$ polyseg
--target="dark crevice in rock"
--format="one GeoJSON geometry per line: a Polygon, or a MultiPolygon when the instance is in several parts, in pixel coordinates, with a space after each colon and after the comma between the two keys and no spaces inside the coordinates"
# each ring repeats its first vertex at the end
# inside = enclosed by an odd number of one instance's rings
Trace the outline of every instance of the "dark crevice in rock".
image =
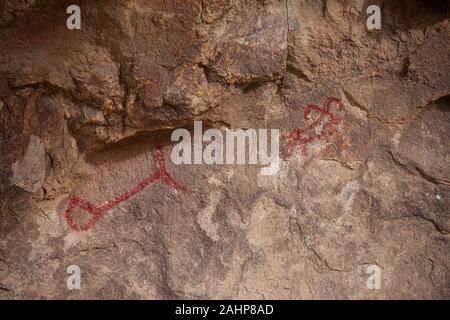
{"type": "Polygon", "coordinates": [[[394,163],[399,166],[407,172],[411,174],[419,175],[419,176],[428,181],[434,184],[439,184],[447,186],[450,186],[450,180],[449,180],[442,178],[437,178],[432,176],[427,173],[423,169],[418,166],[411,163],[404,163],[400,160],[398,158],[392,151],[388,151],[389,154],[394,163]]]}

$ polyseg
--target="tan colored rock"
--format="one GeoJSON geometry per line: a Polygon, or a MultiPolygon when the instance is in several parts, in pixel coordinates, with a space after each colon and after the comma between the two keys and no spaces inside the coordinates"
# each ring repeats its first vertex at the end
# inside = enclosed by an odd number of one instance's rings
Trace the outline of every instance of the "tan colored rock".
{"type": "Polygon", "coordinates": [[[35,136],[30,136],[24,156],[20,161],[13,163],[12,168],[13,175],[10,182],[26,191],[33,193],[36,192],[41,188],[45,178],[46,169],[45,162],[45,149],[43,144],[39,137],[35,136]]]}
{"type": "Polygon", "coordinates": [[[106,121],[103,115],[102,111],[94,109],[94,108],[87,106],[83,106],[83,115],[85,119],[86,123],[97,125],[103,125],[107,122],[106,121]]]}
{"type": "MultiPolygon", "coordinates": [[[[450,213],[449,114],[450,76],[449,1],[378,0],[382,13],[382,30],[368,31],[366,25],[367,1],[359,0],[248,0],[142,0],[86,1],[82,2],[82,30],[66,30],[65,1],[3,1],[0,8],[0,299],[448,299],[450,295],[450,213]],[[261,176],[259,165],[175,165],[169,158],[173,128],[192,128],[194,120],[202,120],[205,128],[280,128],[280,170],[275,176],[261,176]],[[86,232],[73,232],[64,217],[70,197],[80,197],[97,207],[128,192],[152,175],[159,165],[155,158],[155,148],[163,144],[167,172],[189,190],[183,193],[157,181],[107,212],[86,232]],[[287,154],[286,134],[314,123],[330,96],[342,101],[344,110],[336,111],[332,135],[309,144],[305,153],[287,154]],[[68,290],[66,283],[68,265],[80,265],[82,290],[68,290]],[[382,271],[381,290],[367,288],[368,268],[376,266],[382,271]],[[317,106],[308,119],[303,113],[311,103],[317,106]]],[[[320,134],[323,123],[310,130],[309,135],[320,134]]],[[[83,210],[76,209],[75,215],[83,220],[83,210]]]]}

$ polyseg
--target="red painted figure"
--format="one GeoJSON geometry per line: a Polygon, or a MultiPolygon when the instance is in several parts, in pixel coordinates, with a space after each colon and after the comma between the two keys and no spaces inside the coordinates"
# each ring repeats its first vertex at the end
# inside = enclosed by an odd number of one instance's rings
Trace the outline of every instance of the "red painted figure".
{"type": "Polygon", "coordinates": [[[304,156],[306,156],[308,145],[321,140],[327,141],[336,131],[336,127],[340,124],[341,120],[331,109],[332,104],[336,104],[338,111],[343,109],[343,105],[341,101],[335,98],[330,97],[326,99],[323,107],[314,104],[310,104],[305,108],[303,116],[306,122],[310,119],[310,115],[312,111],[316,111],[319,115],[309,124],[305,127],[301,128],[296,128],[289,133],[285,135],[286,140],[288,144],[288,151],[289,157],[293,155],[295,151],[299,148],[304,156]],[[313,132],[316,128],[320,128],[320,125],[322,125],[320,132],[318,133],[313,132]]]}
{"type": "Polygon", "coordinates": [[[96,206],[89,202],[79,197],[71,197],[65,212],[65,218],[70,228],[75,231],[85,231],[91,228],[96,222],[100,218],[113,208],[120,204],[122,202],[130,198],[148,186],[158,181],[163,183],[170,187],[182,192],[188,192],[187,188],[173,179],[167,171],[164,156],[163,149],[161,146],[157,148],[156,157],[159,167],[153,174],[139,183],[130,190],[107,202],[100,206],[96,206]],[[89,213],[90,219],[86,222],[82,224],[78,224],[73,221],[72,217],[74,210],[78,207],[89,213]]]}
{"type": "MultiPolygon", "coordinates": [[[[158,147],[156,153],[156,157],[159,167],[152,175],[142,181],[130,190],[100,206],[97,206],[79,197],[71,197],[65,212],[65,218],[70,228],[75,231],[85,231],[91,228],[96,222],[100,218],[113,208],[141,191],[147,186],[159,181],[179,191],[186,192],[187,188],[176,181],[170,176],[166,169],[164,155],[162,147],[158,147]],[[80,224],[75,223],[72,218],[74,211],[78,207],[89,213],[90,218],[87,222],[80,224]]],[[[288,152],[290,157],[300,147],[302,154],[306,156],[308,145],[321,140],[327,141],[336,131],[341,119],[331,110],[331,106],[335,103],[338,111],[343,109],[343,104],[337,98],[327,98],[323,107],[316,105],[310,104],[305,108],[303,116],[306,122],[310,120],[310,115],[312,111],[318,112],[318,116],[309,124],[303,128],[296,128],[284,136],[288,144],[288,152]],[[313,131],[320,129],[319,134],[313,131]]]]}

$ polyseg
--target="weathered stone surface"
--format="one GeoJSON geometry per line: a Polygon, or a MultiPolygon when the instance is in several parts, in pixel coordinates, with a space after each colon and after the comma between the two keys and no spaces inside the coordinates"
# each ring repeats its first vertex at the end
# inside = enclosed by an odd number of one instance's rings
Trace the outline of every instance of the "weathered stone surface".
{"type": "Polygon", "coordinates": [[[29,192],[36,192],[41,188],[44,181],[46,168],[45,165],[45,149],[43,144],[39,137],[35,136],[30,136],[24,156],[21,160],[13,163],[12,166],[12,171],[13,175],[11,181],[13,184],[29,192]]]}
{"type": "MultiPolygon", "coordinates": [[[[366,1],[246,0],[215,0],[193,1],[157,0],[78,1],[82,11],[82,30],[66,30],[66,1],[0,1],[0,238],[0,298],[115,298],[164,299],[171,298],[310,299],[450,298],[450,26],[448,1],[376,1],[383,7],[383,29],[376,31],[366,30],[366,1]],[[176,165],[169,160],[171,129],[192,128],[194,120],[202,120],[205,128],[280,128],[282,157],[279,172],[273,176],[261,176],[257,165],[176,165]],[[97,207],[133,188],[157,169],[155,149],[163,144],[167,170],[174,179],[187,187],[186,193],[157,181],[108,211],[88,231],[73,232],[63,216],[71,197],[79,197],[97,207]],[[330,96],[341,100],[344,109],[333,111],[338,120],[329,139],[318,139],[290,157],[286,137],[295,128],[306,127],[316,119],[330,96]],[[71,265],[81,266],[81,290],[68,290],[66,269],[71,265]],[[367,267],[374,265],[381,267],[381,290],[367,289],[367,267]],[[309,118],[303,115],[310,103],[318,106],[309,118]]],[[[89,219],[88,212],[76,207],[73,215],[81,221],[89,219]]],[[[320,134],[322,124],[308,134],[320,134]]]]}

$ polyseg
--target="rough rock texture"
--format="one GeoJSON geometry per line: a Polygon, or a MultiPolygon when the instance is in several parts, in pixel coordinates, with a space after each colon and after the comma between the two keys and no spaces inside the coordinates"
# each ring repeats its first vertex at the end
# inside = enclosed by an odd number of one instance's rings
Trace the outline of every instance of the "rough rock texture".
{"type": "Polygon", "coordinates": [[[152,0],[76,1],[82,12],[82,30],[66,29],[66,7],[74,1],[46,0],[13,1],[0,0],[0,298],[186,298],[315,299],[374,298],[450,298],[450,2],[445,0],[378,1],[350,0],[152,0]],[[87,231],[72,232],[63,216],[70,196],[81,197],[96,206],[128,190],[156,170],[155,148],[162,144],[167,155],[170,151],[170,131],[180,127],[191,128],[195,119],[215,128],[278,128],[285,135],[311,122],[302,115],[308,104],[322,105],[328,96],[341,100],[340,123],[329,140],[320,140],[290,158],[282,142],[283,159],[277,176],[261,176],[256,165],[175,165],[166,159],[167,172],[190,189],[184,193],[157,182],[112,209],[87,231]],[[382,30],[367,31],[365,10],[370,3],[382,6],[382,30]],[[366,285],[368,265],[381,267],[381,290],[369,290],[366,285]],[[67,289],[67,266],[81,266],[81,290],[67,289]]]}

